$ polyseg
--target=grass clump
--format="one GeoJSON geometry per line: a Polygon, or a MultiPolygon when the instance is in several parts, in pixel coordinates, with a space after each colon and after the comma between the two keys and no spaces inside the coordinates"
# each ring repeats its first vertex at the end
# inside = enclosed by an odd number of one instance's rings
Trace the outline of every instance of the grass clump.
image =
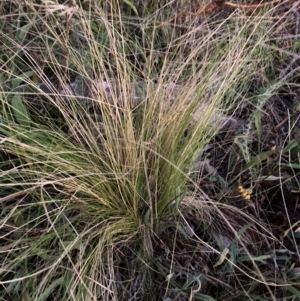
{"type": "MultiPolygon", "coordinates": [[[[257,12],[249,17],[237,11],[214,13],[199,23],[189,18],[177,26],[156,27],[165,13],[167,20],[173,9],[167,5],[147,10],[130,1],[103,4],[95,1],[60,3],[44,0],[41,5],[29,0],[21,10],[16,3],[3,1],[1,24],[1,92],[0,131],[1,180],[0,204],[1,208],[0,271],[1,298],[5,300],[190,300],[261,300],[298,296],[294,257],[298,254],[294,249],[296,244],[289,244],[290,261],[283,266],[290,270],[279,276],[266,271],[282,243],[267,225],[269,221],[233,202],[234,185],[245,178],[244,170],[251,170],[251,181],[259,181],[259,169],[255,154],[263,161],[269,158],[252,141],[256,139],[250,129],[254,124],[259,133],[263,122],[259,112],[268,104],[267,92],[272,98],[287,84],[293,73],[280,76],[269,68],[274,59],[267,46],[279,21],[274,21],[275,9],[257,12]],[[240,107],[248,111],[247,118],[239,118],[240,107]],[[220,136],[224,141],[220,150],[217,145],[220,136]],[[208,159],[208,152],[213,148],[213,158],[208,159]],[[221,159],[216,153],[222,149],[221,159]],[[226,140],[231,146],[226,149],[226,140]]],[[[288,254],[284,253],[282,260],[288,260],[288,254]]]]}

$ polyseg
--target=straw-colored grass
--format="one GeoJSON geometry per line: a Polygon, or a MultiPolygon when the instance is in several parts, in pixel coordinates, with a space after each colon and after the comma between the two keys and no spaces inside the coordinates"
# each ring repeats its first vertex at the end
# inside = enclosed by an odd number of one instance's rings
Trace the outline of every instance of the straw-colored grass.
{"type": "Polygon", "coordinates": [[[272,20],[275,10],[261,11],[247,17],[241,11],[234,11],[225,17],[212,17],[199,23],[188,20],[180,27],[170,25],[154,29],[164,13],[167,19],[172,10],[168,5],[146,10],[139,8],[131,1],[124,1],[122,8],[115,3],[103,5],[97,2],[59,4],[52,1],[42,1],[40,5],[28,0],[20,11],[17,3],[2,1],[1,6],[1,73],[0,150],[1,162],[0,187],[0,234],[0,298],[7,300],[215,300],[194,284],[215,283],[215,288],[223,287],[224,296],[231,296],[226,291],[231,284],[224,277],[216,278],[216,273],[231,273],[230,277],[240,278],[239,301],[251,294],[251,286],[244,283],[244,279],[263,286],[269,295],[268,300],[276,300],[272,280],[264,274],[250,246],[255,232],[261,240],[269,244],[277,242],[266,225],[258,225],[256,218],[230,204],[220,202],[230,187],[225,187],[218,195],[208,194],[190,172],[204,160],[202,154],[212,137],[233,123],[237,132],[239,123],[231,114],[253,94],[252,83],[266,81],[266,91],[275,94],[286,81],[288,75],[271,85],[267,79],[272,57],[266,44],[279,23],[272,20]],[[183,278],[178,282],[178,249],[190,256],[190,252],[214,253],[214,257],[206,260],[198,258],[197,265],[182,271],[183,278]],[[145,14],[138,17],[134,14],[138,9],[145,14]]]}

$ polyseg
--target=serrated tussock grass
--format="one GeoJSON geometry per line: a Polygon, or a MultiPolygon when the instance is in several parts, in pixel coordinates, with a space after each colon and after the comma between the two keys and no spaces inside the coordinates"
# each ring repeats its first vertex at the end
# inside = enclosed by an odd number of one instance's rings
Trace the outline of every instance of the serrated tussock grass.
{"type": "MultiPolygon", "coordinates": [[[[257,75],[254,70],[263,69],[267,54],[262,43],[272,29],[264,15],[237,22],[236,12],[221,22],[217,22],[203,35],[199,24],[192,23],[183,33],[172,26],[154,30],[155,17],[126,19],[119,10],[105,11],[100,5],[71,7],[45,2],[40,7],[28,1],[26,10],[20,12],[25,24],[14,24],[13,31],[7,32],[3,23],[1,35],[9,53],[14,53],[14,57],[1,67],[2,71],[0,146],[2,161],[0,202],[1,208],[1,266],[0,271],[1,297],[13,300],[132,300],[137,293],[144,300],[157,300],[172,288],[172,283],[167,281],[159,284],[154,281],[155,275],[164,275],[155,264],[157,246],[164,243],[160,235],[171,224],[180,220],[182,214],[194,209],[201,224],[211,225],[211,215],[220,210],[210,199],[190,177],[189,173],[201,151],[228,120],[224,114],[231,112],[242,101],[240,92],[246,93],[250,83],[257,75]],[[191,195],[187,187],[192,184],[198,189],[197,197],[191,195]],[[56,83],[45,74],[47,67],[52,70],[56,83]],[[27,49],[38,45],[39,63],[36,54],[27,49]],[[75,77],[79,85],[69,86],[75,77]],[[139,34],[138,38],[132,34],[134,28],[139,34]],[[64,15],[71,19],[65,23],[64,15]],[[21,92],[20,84],[26,85],[21,92]],[[27,48],[20,47],[27,42],[27,48]]],[[[226,225],[226,217],[220,213],[220,217],[226,225]]]]}

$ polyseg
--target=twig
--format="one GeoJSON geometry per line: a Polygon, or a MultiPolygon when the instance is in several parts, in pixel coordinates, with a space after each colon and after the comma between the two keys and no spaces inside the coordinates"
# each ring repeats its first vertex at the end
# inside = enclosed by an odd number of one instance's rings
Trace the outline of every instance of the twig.
{"type": "MultiPolygon", "coordinates": [[[[207,6],[203,8],[199,8],[199,10],[195,13],[194,13],[190,11],[186,11],[175,15],[175,16],[168,20],[164,21],[158,25],[154,27],[156,29],[161,27],[173,21],[175,21],[181,17],[184,16],[188,15],[193,16],[199,16],[203,14],[211,13],[219,7],[225,6],[236,9],[253,10],[255,10],[259,8],[262,8],[268,5],[279,3],[282,0],[275,0],[263,3],[255,4],[236,4],[228,1],[220,0],[215,0],[210,2],[207,6]]],[[[292,0],[293,2],[297,0],[292,0]]]]}

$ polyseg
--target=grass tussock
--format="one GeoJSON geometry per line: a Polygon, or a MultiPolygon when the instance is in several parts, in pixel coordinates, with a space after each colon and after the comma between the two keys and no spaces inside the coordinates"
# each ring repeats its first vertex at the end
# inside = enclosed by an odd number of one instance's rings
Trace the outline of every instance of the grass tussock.
{"type": "Polygon", "coordinates": [[[81,1],[65,3],[51,1],[26,1],[24,8],[12,1],[2,1],[0,5],[0,65],[1,69],[0,114],[0,208],[0,297],[4,300],[294,300],[299,299],[299,237],[296,202],[293,215],[284,192],[278,201],[279,192],[295,190],[298,182],[297,162],[299,147],[295,131],[298,120],[294,101],[289,103],[290,112],[287,133],[277,136],[277,145],[269,145],[275,134],[267,127],[280,117],[280,109],[288,107],[281,96],[285,90],[298,86],[295,68],[286,66],[289,40],[283,40],[281,33],[294,27],[290,19],[292,12],[279,4],[248,13],[237,10],[217,10],[196,19],[188,15],[164,26],[156,26],[173,17],[178,8],[170,3],[139,5],[132,1],[116,2],[81,1]],[[269,215],[285,210],[285,229],[277,228],[269,215]],[[274,103],[272,114],[267,113],[274,103]]]}

